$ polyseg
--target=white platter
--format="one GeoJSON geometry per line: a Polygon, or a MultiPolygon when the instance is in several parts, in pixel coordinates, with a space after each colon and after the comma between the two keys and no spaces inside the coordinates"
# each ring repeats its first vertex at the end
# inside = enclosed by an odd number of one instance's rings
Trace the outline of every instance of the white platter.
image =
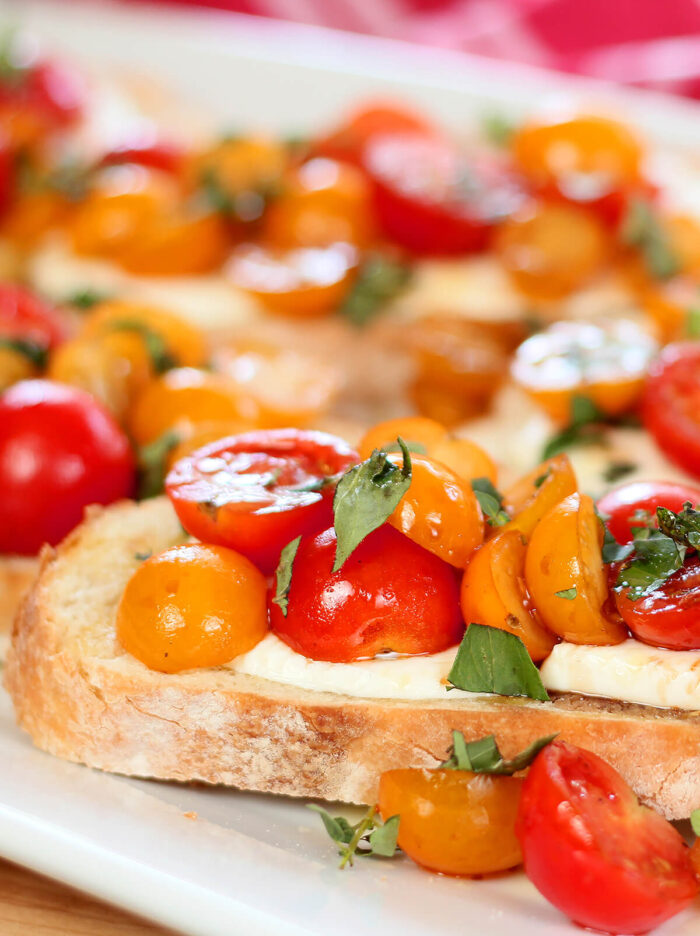
{"type": "MultiPolygon", "coordinates": [[[[15,727],[8,699],[0,696],[0,854],[193,936],[386,936],[431,936],[438,932],[457,931],[483,936],[572,936],[577,931],[538,896],[521,873],[483,882],[463,881],[425,874],[406,861],[359,861],[353,871],[337,871],[334,851],[317,818],[300,803],[220,789],[195,788],[116,778],[56,760],[38,751],[15,727]]],[[[48,46],[85,61],[150,71],[227,125],[256,124],[293,132],[331,120],[343,106],[366,95],[389,94],[411,98],[456,129],[476,113],[493,109],[520,112],[556,92],[621,110],[656,138],[687,148],[700,144],[700,107],[652,94],[614,90],[596,83],[463,57],[455,54],[356,37],[228,15],[179,13],[95,3],[0,0],[0,12],[34,29],[48,46]]],[[[698,936],[700,912],[691,910],[657,931],[659,936],[698,936]]]]}

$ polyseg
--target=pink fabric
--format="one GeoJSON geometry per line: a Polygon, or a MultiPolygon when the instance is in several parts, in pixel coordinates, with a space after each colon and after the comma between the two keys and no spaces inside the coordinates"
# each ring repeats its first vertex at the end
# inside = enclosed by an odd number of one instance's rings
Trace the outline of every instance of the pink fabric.
{"type": "Polygon", "coordinates": [[[700,98],[700,0],[163,0],[167,2],[234,10],[359,32],[393,37],[471,52],[492,57],[530,63],[673,92],[700,98]]]}

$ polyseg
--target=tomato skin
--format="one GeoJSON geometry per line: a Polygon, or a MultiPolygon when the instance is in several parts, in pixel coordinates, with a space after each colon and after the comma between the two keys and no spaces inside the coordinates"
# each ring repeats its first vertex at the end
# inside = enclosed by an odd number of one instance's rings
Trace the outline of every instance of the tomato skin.
{"type": "Polygon", "coordinates": [[[699,886],[692,869],[689,850],[674,827],[654,811],[640,804],[632,790],[614,769],[592,753],[557,740],[540,752],[530,769],[523,785],[516,830],[523,852],[526,873],[535,886],[551,903],[581,926],[612,934],[644,934],[686,907],[698,893],[699,886]]]}
{"type": "Polygon", "coordinates": [[[617,541],[624,544],[633,542],[632,526],[639,525],[632,522],[632,518],[637,511],[646,511],[654,518],[657,507],[665,507],[675,512],[680,512],[684,503],[689,502],[694,506],[700,503],[700,487],[673,482],[659,481],[635,481],[617,487],[606,493],[597,503],[598,511],[607,519],[606,524],[610,532],[617,541]]]}
{"type": "Polygon", "coordinates": [[[317,535],[303,537],[295,557],[286,618],[276,603],[270,602],[271,629],[294,650],[316,660],[346,662],[373,657],[386,650],[407,654],[433,653],[457,644],[462,637],[464,626],[459,608],[458,581],[450,566],[385,524],[365,538],[337,572],[331,573],[336,551],[336,534],[332,527],[317,535]]]}
{"type": "Polygon", "coordinates": [[[226,546],[240,552],[268,574],[275,570],[282,548],[296,536],[317,532],[332,523],[332,504],[333,484],[310,491],[308,486],[344,471],[359,460],[356,452],[340,439],[324,433],[291,429],[251,431],[206,445],[175,464],[166,479],[166,490],[185,529],[205,542],[226,546]]]}
{"type": "Polygon", "coordinates": [[[680,569],[668,578],[662,585],[643,597],[633,601],[629,599],[629,589],[623,589],[615,594],[617,610],[635,637],[644,643],[673,650],[700,650],[700,560],[694,556],[680,569]]]}
{"type": "Polygon", "coordinates": [[[101,404],[85,392],[46,380],[26,380],[14,385],[0,397],[0,553],[35,554],[45,541],[54,546],[81,521],[84,508],[92,503],[105,504],[133,495],[136,469],[128,439],[101,404]]]}
{"type": "Polygon", "coordinates": [[[682,342],[666,346],[650,367],[642,399],[641,413],[644,425],[666,456],[691,474],[700,476],[700,349],[699,342],[682,342]]]}
{"type": "Polygon", "coordinates": [[[64,326],[55,310],[27,288],[16,284],[4,283],[0,285],[0,337],[22,339],[33,343],[43,350],[52,350],[66,338],[66,332],[64,326]]]}
{"type": "Polygon", "coordinates": [[[153,143],[147,144],[136,143],[113,149],[107,152],[99,159],[98,166],[105,167],[130,163],[173,174],[178,174],[184,163],[184,151],[175,144],[163,141],[153,143]]]}
{"type": "Polygon", "coordinates": [[[389,102],[376,101],[368,104],[351,115],[342,125],[325,137],[315,142],[313,149],[319,155],[361,166],[364,149],[374,136],[382,135],[408,133],[435,135],[436,131],[425,118],[407,109],[389,102]]]}

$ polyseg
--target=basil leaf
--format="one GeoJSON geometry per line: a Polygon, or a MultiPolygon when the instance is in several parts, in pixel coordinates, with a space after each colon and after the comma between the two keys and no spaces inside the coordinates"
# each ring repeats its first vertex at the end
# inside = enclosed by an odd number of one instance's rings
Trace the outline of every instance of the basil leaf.
{"type": "Polygon", "coordinates": [[[685,327],[686,335],[689,338],[695,339],[700,338],[700,307],[692,307],[687,310],[685,327]]]}
{"type": "Polygon", "coordinates": [[[540,475],[534,480],[533,485],[538,490],[551,474],[551,469],[547,469],[545,472],[540,475]]]}
{"type": "Polygon", "coordinates": [[[393,857],[397,849],[397,838],[400,819],[398,815],[392,816],[383,824],[377,820],[377,806],[370,807],[367,812],[356,824],[352,825],[342,816],[333,817],[323,808],[315,804],[308,804],[308,808],[320,814],[325,828],[332,840],[339,845],[339,853],[342,857],[339,867],[343,868],[348,864],[352,867],[355,856],[393,857]]]}
{"type": "Polygon", "coordinates": [[[476,497],[489,525],[494,526],[501,526],[509,522],[511,518],[503,508],[503,496],[495,487],[487,477],[472,479],[471,485],[476,497]]]}
{"type": "Polygon", "coordinates": [[[307,808],[311,809],[320,815],[326,830],[333,841],[343,844],[349,844],[353,837],[354,833],[354,829],[343,816],[333,817],[323,808],[315,804],[307,804],[307,808]]]}
{"type": "Polygon", "coordinates": [[[393,857],[397,849],[397,842],[400,820],[400,815],[395,815],[388,818],[384,824],[376,827],[370,834],[368,839],[370,848],[368,852],[364,852],[361,854],[369,854],[381,857],[393,857]]]}
{"type": "Polygon", "coordinates": [[[482,131],[487,141],[499,147],[506,147],[509,143],[517,127],[515,121],[501,113],[495,112],[482,115],[481,125],[482,131]]]}
{"type": "Polygon", "coordinates": [[[376,316],[389,301],[405,288],[411,276],[411,269],[408,265],[377,253],[367,257],[361,266],[354,284],[352,288],[340,307],[340,314],[357,326],[364,326],[376,316]]]}
{"type": "Polygon", "coordinates": [[[628,598],[633,601],[637,600],[664,583],[673,573],[682,567],[685,558],[686,548],[657,529],[641,528],[636,531],[634,546],[635,557],[621,569],[616,582],[616,588],[629,588],[628,598]]]}
{"type": "Polygon", "coordinates": [[[546,702],[549,698],[537,670],[520,638],[506,631],[480,624],[473,623],[468,626],[447,679],[456,688],[471,692],[493,693],[506,696],[522,696],[546,702]]]}
{"type": "Polygon", "coordinates": [[[90,288],[87,288],[77,291],[70,295],[64,300],[64,304],[72,306],[82,311],[86,311],[103,302],[109,298],[108,294],[99,292],[90,288]]]}
{"type": "Polygon", "coordinates": [[[540,751],[557,737],[556,733],[536,740],[511,760],[504,759],[493,735],[474,742],[466,743],[461,732],[453,730],[453,742],[450,758],[440,766],[444,769],[466,770],[478,773],[509,775],[528,767],[540,751]]]}
{"type": "Polygon", "coordinates": [[[696,809],[691,813],[690,818],[691,825],[692,829],[696,836],[700,836],[700,809],[696,809]]]}
{"type": "Polygon", "coordinates": [[[649,272],[657,279],[667,279],[679,271],[679,259],[672,249],[669,239],[650,203],[646,199],[638,198],[630,201],[620,229],[621,240],[624,244],[638,248],[649,272]]]}
{"type": "Polygon", "coordinates": [[[48,355],[48,351],[46,347],[29,340],[18,338],[0,336],[0,349],[6,349],[22,355],[34,366],[42,369],[46,366],[48,355]]]}
{"type": "Polygon", "coordinates": [[[620,561],[630,556],[634,551],[634,546],[631,544],[620,544],[613,536],[607,526],[603,522],[604,534],[604,540],[602,548],[602,557],[604,564],[620,561]]]}
{"type": "Polygon", "coordinates": [[[542,454],[542,460],[546,460],[576,445],[587,445],[599,443],[604,437],[599,424],[605,422],[606,417],[593,401],[584,396],[574,395],[571,400],[569,424],[550,438],[545,445],[542,454]]]}
{"type": "Polygon", "coordinates": [[[272,601],[279,606],[283,616],[287,617],[288,605],[288,595],[291,584],[293,564],[301,539],[301,535],[288,543],[282,550],[276,572],[276,592],[272,601]]]}
{"type": "Polygon", "coordinates": [[[152,551],[148,551],[140,552],[138,551],[134,553],[134,558],[138,561],[145,561],[149,559],[153,555],[152,551]]]}
{"type": "Polygon", "coordinates": [[[172,368],[178,366],[179,362],[170,351],[162,336],[143,323],[137,320],[124,319],[112,322],[110,326],[111,330],[120,331],[135,332],[142,337],[156,373],[161,374],[172,368]]]}
{"type": "Polygon", "coordinates": [[[635,471],[637,467],[635,463],[624,461],[611,461],[604,470],[603,475],[603,480],[609,483],[613,483],[618,480],[635,471]]]}
{"type": "Polygon", "coordinates": [[[412,469],[410,453],[400,437],[398,441],[403,453],[403,467],[398,467],[388,460],[386,452],[376,449],[367,460],[349,469],[341,478],[337,485],[333,501],[334,523],[337,538],[336,555],[332,571],[337,572],[363,539],[386,521],[411,485],[412,469]]]}
{"type": "Polygon", "coordinates": [[[685,502],[680,512],[676,513],[664,507],[657,507],[656,516],[659,528],[663,533],[683,545],[696,548],[700,545],[700,511],[694,509],[690,502],[685,502]]]}
{"type": "Polygon", "coordinates": [[[142,500],[156,496],[163,492],[165,476],[167,472],[167,459],[171,452],[181,441],[181,435],[176,430],[168,430],[157,439],[138,450],[137,457],[138,480],[137,489],[137,499],[142,500]]]}
{"type": "Polygon", "coordinates": [[[577,596],[577,590],[576,585],[567,589],[555,592],[555,596],[562,599],[567,600],[574,600],[577,596]]]}

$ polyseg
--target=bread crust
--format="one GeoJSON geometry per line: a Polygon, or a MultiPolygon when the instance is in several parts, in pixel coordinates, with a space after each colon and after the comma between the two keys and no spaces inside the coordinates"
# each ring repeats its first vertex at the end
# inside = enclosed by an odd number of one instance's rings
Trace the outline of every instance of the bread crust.
{"type": "Polygon", "coordinates": [[[220,668],[169,675],[149,670],[120,650],[113,633],[114,610],[125,581],[136,566],[135,548],[161,550],[178,538],[179,530],[167,503],[161,500],[139,505],[123,504],[95,512],[56,550],[43,553],[41,572],[18,614],[4,680],[13,699],[18,721],[38,746],[60,757],[117,773],[179,781],[201,781],[285,795],[358,803],[375,801],[379,776],[386,769],[410,766],[435,767],[444,757],[452,729],[460,729],[469,740],[494,733],[506,756],[511,756],[536,738],[551,733],[596,752],[620,770],[642,799],[671,818],[683,818],[700,805],[700,715],[564,694],[548,703],[508,698],[455,699],[447,702],[378,700],[309,691],[220,668]],[[83,571],[90,584],[81,595],[75,595],[74,578],[89,561],[97,568],[83,571]],[[76,627],[76,613],[84,620],[76,627]]]}
{"type": "Polygon", "coordinates": [[[13,556],[0,556],[0,658],[4,657],[9,641],[14,619],[23,597],[33,582],[39,568],[39,561],[36,557],[13,556]]]}

